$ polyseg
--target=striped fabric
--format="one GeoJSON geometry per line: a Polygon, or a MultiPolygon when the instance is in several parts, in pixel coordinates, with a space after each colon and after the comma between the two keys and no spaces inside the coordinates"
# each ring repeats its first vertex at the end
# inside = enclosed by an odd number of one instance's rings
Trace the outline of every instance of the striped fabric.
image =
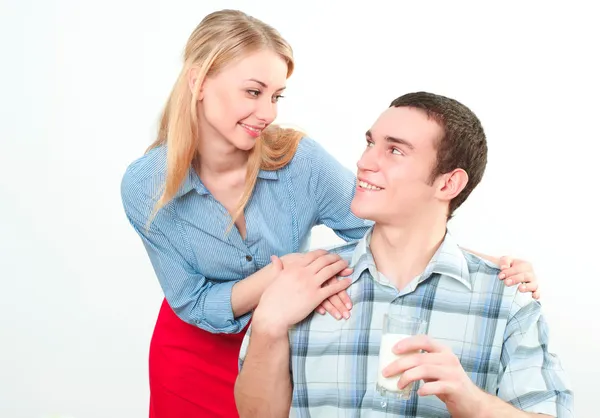
{"type": "Polygon", "coordinates": [[[312,226],[323,224],[331,228],[346,241],[360,239],[372,223],[356,218],[350,211],[350,204],[354,194],[356,180],[354,174],[339,163],[316,142],[309,138],[303,138],[295,156],[287,166],[277,171],[261,171],[252,197],[245,211],[247,235],[243,240],[235,226],[227,236],[225,230],[232,219],[225,209],[204,186],[194,170],[190,170],[175,199],[159,212],[149,229],[145,228],[150,214],[160,195],[166,176],[166,147],[156,148],[131,164],[124,175],[121,186],[122,200],[127,217],[144,244],[169,304],[181,319],[213,333],[238,333],[248,324],[250,313],[234,319],[231,306],[231,289],[236,282],[254,273],[269,263],[271,254],[281,255],[308,250],[312,226]]]}
{"type": "MultiPolygon", "coordinates": [[[[370,232],[360,242],[340,247],[337,251],[355,266],[349,293],[354,304],[350,319],[338,321],[329,315],[312,315],[292,329],[289,334],[291,355],[290,361],[293,390],[291,417],[450,417],[444,404],[435,396],[419,397],[414,389],[408,401],[379,395],[376,388],[379,348],[384,315],[392,304],[403,314],[428,321],[428,335],[451,348],[460,360],[465,371],[477,386],[525,411],[541,413],[561,417],[573,417],[573,396],[558,359],[548,351],[548,331],[538,302],[528,293],[523,294],[514,287],[507,287],[496,277],[500,270],[486,261],[462,251],[449,233],[424,272],[399,292],[383,275],[377,272],[368,244],[370,232]]],[[[249,330],[242,345],[240,356],[240,368],[244,360],[251,330],[249,330]]]]}

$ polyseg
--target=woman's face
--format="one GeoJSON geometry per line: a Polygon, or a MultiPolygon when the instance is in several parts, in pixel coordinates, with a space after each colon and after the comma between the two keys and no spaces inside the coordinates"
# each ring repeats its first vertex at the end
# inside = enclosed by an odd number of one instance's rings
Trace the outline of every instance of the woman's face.
{"type": "Polygon", "coordinates": [[[203,138],[218,139],[223,140],[240,150],[249,151],[255,144],[256,140],[264,129],[275,120],[277,113],[277,103],[285,87],[288,70],[287,63],[277,54],[270,50],[262,50],[248,55],[227,66],[215,75],[205,79],[199,95],[198,112],[201,134],[203,138]]]}

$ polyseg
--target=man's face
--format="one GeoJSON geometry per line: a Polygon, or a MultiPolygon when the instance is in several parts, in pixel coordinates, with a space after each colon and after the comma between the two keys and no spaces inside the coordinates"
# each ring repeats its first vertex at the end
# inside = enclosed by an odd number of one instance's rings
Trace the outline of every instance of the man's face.
{"type": "Polygon", "coordinates": [[[351,205],[352,211],[356,216],[383,224],[396,224],[404,219],[409,219],[431,210],[433,204],[437,209],[436,190],[429,180],[436,161],[436,145],[443,135],[443,130],[435,120],[429,119],[424,111],[407,107],[392,107],[383,112],[366,135],[366,149],[357,164],[358,183],[356,193],[351,205]]]}

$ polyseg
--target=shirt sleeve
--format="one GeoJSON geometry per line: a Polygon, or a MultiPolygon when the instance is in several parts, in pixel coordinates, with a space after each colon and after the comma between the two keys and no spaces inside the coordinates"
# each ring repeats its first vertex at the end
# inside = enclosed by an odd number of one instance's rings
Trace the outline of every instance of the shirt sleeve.
{"type": "Polygon", "coordinates": [[[313,141],[315,149],[313,168],[313,181],[317,204],[318,215],[317,224],[323,224],[333,230],[338,236],[346,241],[358,240],[362,238],[369,228],[373,225],[372,221],[364,220],[357,217],[351,212],[351,203],[355,193],[357,180],[355,175],[338,161],[315,141],[313,141]]]}
{"type": "MultiPolygon", "coordinates": [[[[178,222],[169,212],[167,207],[160,210],[152,224],[147,228],[147,220],[154,207],[154,200],[149,198],[131,178],[126,174],[122,181],[121,192],[124,209],[130,223],[142,240],[167,301],[178,317],[184,321],[212,333],[239,333],[250,320],[251,312],[234,319],[231,303],[231,292],[236,281],[220,282],[212,282],[194,268],[182,252],[181,236],[167,236],[159,226],[167,222],[178,222]]],[[[178,230],[176,224],[172,229],[175,235],[178,230]]]]}
{"type": "Polygon", "coordinates": [[[544,317],[541,312],[541,305],[528,294],[516,292],[504,337],[504,342],[501,357],[501,371],[499,375],[498,397],[511,404],[521,410],[532,413],[545,414],[559,418],[574,417],[574,404],[573,393],[565,373],[557,356],[548,350],[549,336],[548,327],[544,317]]]}

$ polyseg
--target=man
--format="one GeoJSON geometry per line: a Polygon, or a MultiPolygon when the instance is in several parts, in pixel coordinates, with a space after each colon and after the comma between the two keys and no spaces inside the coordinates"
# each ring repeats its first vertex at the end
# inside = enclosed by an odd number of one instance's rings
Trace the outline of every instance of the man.
{"type": "Polygon", "coordinates": [[[358,164],[358,185],[351,209],[356,216],[376,222],[364,239],[336,250],[353,270],[349,277],[333,282],[327,280],[347,267],[332,255],[330,260],[310,252],[286,270],[275,256],[272,261],[280,277],[265,291],[253,316],[251,336],[247,335],[240,355],[242,367],[236,386],[236,400],[241,417],[374,417],[480,417],[573,416],[573,397],[558,359],[548,351],[547,328],[539,302],[498,280],[499,267],[460,249],[447,230],[447,221],[481,180],[488,159],[485,133],[477,117],[465,106],[452,99],[427,93],[413,93],[397,98],[366,134],[367,146],[358,164]],[[381,395],[375,390],[383,316],[392,305],[407,315],[428,321],[426,334],[404,339],[393,348],[396,354],[413,353],[391,363],[384,372],[387,377],[403,373],[398,385],[400,389],[412,382],[418,387],[407,400],[381,395]],[[351,318],[340,321],[311,313],[325,297],[346,287],[353,304],[351,318]]]}

